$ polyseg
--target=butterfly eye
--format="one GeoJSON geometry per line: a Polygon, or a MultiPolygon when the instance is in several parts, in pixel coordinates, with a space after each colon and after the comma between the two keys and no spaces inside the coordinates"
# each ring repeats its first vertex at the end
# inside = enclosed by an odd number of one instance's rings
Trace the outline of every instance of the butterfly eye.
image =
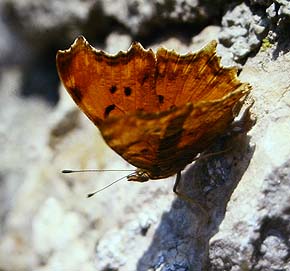
{"type": "Polygon", "coordinates": [[[127,176],[127,180],[130,181],[141,182],[145,182],[149,181],[150,178],[149,177],[148,173],[143,170],[139,169],[138,168],[135,172],[127,176]]]}

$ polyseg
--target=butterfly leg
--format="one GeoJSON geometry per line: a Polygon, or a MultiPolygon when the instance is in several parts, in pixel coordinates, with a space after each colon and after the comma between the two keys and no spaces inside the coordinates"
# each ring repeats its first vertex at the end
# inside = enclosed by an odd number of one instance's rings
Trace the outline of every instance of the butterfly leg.
{"type": "Polygon", "coordinates": [[[192,198],[178,191],[178,187],[180,183],[181,179],[181,171],[178,171],[176,177],[175,182],[173,188],[173,192],[180,198],[185,201],[189,203],[197,206],[204,214],[207,221],[209,220],[209,215],[206,209],[200,204],[192,198]]]}
{"type": "Polygon", "coordinates": [[[178,191],[177,191],[179,183],[180,183],[181,177],[181,171],[177,172],[177,173],[173,189],[173,192],[177,194],[178,195],[179,195],[178,191]]]}

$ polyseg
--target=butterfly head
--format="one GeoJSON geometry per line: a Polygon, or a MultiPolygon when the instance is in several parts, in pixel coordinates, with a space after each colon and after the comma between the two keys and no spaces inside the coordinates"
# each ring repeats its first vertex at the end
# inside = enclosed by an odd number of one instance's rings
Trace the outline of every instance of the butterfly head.
{"type": "Polygon", "coordinates": [[[127,176],[127,180],[130,181],[141,182],[145,182],[149,181],[150,178],[148,173],[144,170],[140,169],[137,169],[135,172],[127,176]]]}

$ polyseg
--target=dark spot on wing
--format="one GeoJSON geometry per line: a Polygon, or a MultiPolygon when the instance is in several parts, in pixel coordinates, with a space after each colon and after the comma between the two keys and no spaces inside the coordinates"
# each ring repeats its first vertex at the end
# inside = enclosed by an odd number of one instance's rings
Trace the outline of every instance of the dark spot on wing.
{"type": "Polygon", "coordinates": [[[132,92],[132,89],[129,87],[125,87],[124,89],[124,93],[126,96],[130,96],[132,92]]]}
{"type": "Polygon", "coordinates": [[[112,104],[108,106],[107,106],[104,112],[104,117],[107,118],[111,112],[112,111],[114,110],[116,106],[114,105],[116,104],[112,104]]]}
{"type": "Polygon", "coordinates": [[[164,102],[164,96],[162,95],[158,95],[158,99],[160,104],[163,104],[164,102]]]}
{"type": "Polygon", "coordinates": [[[117,87],[114,85],[112,85],[110,89],[110,93],[113,94],[117,91],[117,87]]]}
{"type": "Polygon", "coordinates": [[[144,74],[141,80],[141,85],[142,85],[146,82],[149,77],[149,74],[148,73],[144,73],[144,74]]]}
{"type": "Polygon", "coordinates": [[[73,88],[71,88],[70,91],[69,91],[73,98],[76,103],[79,104],[81,101],[83,97],[83,96],[80,90],[78,89],[80,88],[75,87],[73,88]]]}

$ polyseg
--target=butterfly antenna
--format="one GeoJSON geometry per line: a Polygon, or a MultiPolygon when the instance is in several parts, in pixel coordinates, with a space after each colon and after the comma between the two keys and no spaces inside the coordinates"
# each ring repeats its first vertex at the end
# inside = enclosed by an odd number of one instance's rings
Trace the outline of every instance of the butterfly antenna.
{"type": "Polygon", "coordinates": [[[96,169],[91,169],[77,170],[65,169],[61,171],[63,172],[61,173],[65,173],[65,174],[69,173],[73,173],[88,172],[98,172],[113,171],[122,171],[131,172],[136,170],[131,169],[133,170],[125,170],[119,169],[121,170],[115,169],[102,169],[104,170],[96,169]]]}
{"type": "Polygon", "coordinates": [[[87,194],[88,199],[89,198],[102,191],[106,189],[116,183],[126,178],[127,178],[133,174],[135,173],[133,173],[128,175],[127,175],[120,178],[116,180],[104,187],[94,192],[87,194]]]}
{"type": "Polygon", "coordinates": [[[135,174],[135,171],[137,171],[133,169],[131,170],[127,170],[119,169],[121,170],[115,169],[111,169],[113,170],[107,169],[91,169],[77,170],[65,169],[61,172],[66,174],[69,173],[74,173],[91,172],[97,172],[114,171],[119,171],[134,172],[130,174],[122,177],[116,180],[104,187],[92,193],[87,194],[87,196],[88,198],[93,196],[98,193],[106,189],[116,183],[126,178],[127,178],[133,174],[135,174]]]}

